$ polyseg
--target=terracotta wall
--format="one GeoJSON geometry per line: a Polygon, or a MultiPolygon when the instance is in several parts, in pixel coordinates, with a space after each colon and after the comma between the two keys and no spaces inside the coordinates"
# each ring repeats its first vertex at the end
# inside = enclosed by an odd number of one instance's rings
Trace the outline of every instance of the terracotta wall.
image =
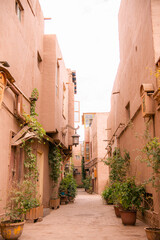
{"type": "MultiPolygon", "coordinates": [[[[74,98],[73,85],[71,77],[71,70],[69,73],[65,66],[64,61],[55,35],[44,35],[44,52],[43,75],[42,91],[41,106],[41,121],[47,132],[53,134],[55,139],[59,139],[67,148],[68,146],[68,131],[70,131],[70,137],[73,131],[67,129],[69,128],[64,129],[64,134],[62,134],[62,130],[68,123],[74,127],[74,98]],[[64,88],[65,90],[65,115],[63,112],[63,108],[64,88]],[[69,102],[69,108],[67,107],[69,102]]],[[[71,137],[69,140],[71,146],[71,137]]]]}
{"type": "MultiPolygon", "coordinates": [[[[0,25],[1,29],[0,48],[0,61],[7,61],[10,66],[7,70],[0,65],[0,70],[4,70],[7,74],[8,80],[13,79],[14,83],[14,87],[19,94],[21,93],[23,101],[21,105],[29,114],[30,109],[30,99],[31,93],[34,88],[37,88],[39,92],[39,98],[36,104],[36,112],[39,114],[38,119],[50,136],[59,142],[61,142],[64,149],[68,149],[68,140],[71,141],[68,137],[68,130],[62,134],[62,130],[68,123],[72,124],[74,120],[74,113],[72,112],[74,108],[74,95],[72,82],[64,63],[60,49],[55,35],[50,35],[44,36],[44,19],[38,0],[20,0],[23,9],[20,22],[15,10],[15,1],[2,1],[0,9],[0,25]],[[56,86],[57,66],[59,66],[58,96],[56,96],[56,86]],[[66,106],[65,111],[65,116],[63,116],[63,97],[64,87],[65,89],[65,102],[66,106]],[[68,102],[70,105],[70,111],[68,108],[68,102]]],[[[0,172],[0,214],[4,212],[4,208],[6,201],[9,175],[12,175],[11,166],[11,142],[12,134],[17,134],[21,127],[20,126],[21,122],[17,118],[17,95],[7,86],[5,89],[2,105],[0,109],[0,153],[1,151],[0,160],[1,169],[0,172]]],[[[43,154],[44,160],[43,180],[44,182],[43,191],[43,203],[45,207],[48,206],[51,190],[51,184],[49,176],[48,155],[48,143],[40,145],[38,147],[43,154]]],[[[71,130],[70,135],[73,134],[71,130]]]]}
{"type": "Polygon", "coordinates": [[[78,170],[75,171],[74,177],[78,186],[82,184],[82,170],[81,166],[82,158],[81,148],[81,144],[77,145],[79,146],[73,147],[72,152],[72,161],[74,165],[74,168],[78,170]]]}
{"type": "Polygon", "coordinates": [[[106,148],[105,150],[106,144],[108,142],[104,141],[108,139],[107,132],[109,132],[105,129],[107,129],[107,123],[108,113],[98,113],[97,116],[97,140],[98,150],[97,154],[98,160],[98,172],[97,170],[98,176],[98,193],[101,194],[105,187],[108,181],[109,177],[109,170],[108,166],[103,164],[102,160],[104,160],[106,155],[106,148]]]}
{"type": "Polygon", "coordinates": [[[106,141],[103,141],[107,139],[107,130],[106,132],[107,125],[107,121],[108,113],[96,113],[91,125],[89,129],[90,147],[90,162],[86,165],[88,166],[90,170],[90,174],[95,171],[97,172],[97,176],[95,176],[94,181],[94,192],[101,194],[105,187],[107,183],[109,175],[108,167],[102,162],[106,154],[106,148],[105,150],[106,145],[106,141]]]}
{"type": "MultiPolygon", "coordinates": [[[[68,71],[68,83],[67,81],[68,89],[68,124],[73,127],[74,127],[74,83],[72,81],[72,72],[69,68],[68,71]]],[[[68,128],[68,145],[72,145],[72,137],[75,132],[72,128],[68,128]]]]}
{"type": "MultiPolygon", "coordinates": [[[[140,88],[142,84],[151,83],[153,86],[155,92],[157,88],[156,79],[153,73],[151,75],[149,69],[155,70],[155,64],[159,54],[159,47],[158,43],[160,28],[158,24],[160,20],[159,16],[157,12],[160,7],[160,1],[141,0],[143,1],[136,0],[130,1],[121,0],[119,15],[119,33],[120,55],[120,62],[113,88],[111,99],[111,110],[108,119],[108,128],[111,128],[111,131],[108,131],[112,152],[116,146],[120,147],[122,154],[124,149],[130,152],[131,164],[129,172],[129,175],[135,175],[137,183],[142,182],[150,176],[151,172],[147,165],[137,160],[140,153],[138,150],[142,148],[144,144],[143,137],[146,126],[146,122],[150,121],[149,129],[151,136],[160,136],[159,125],[159,121],[160,115],[158,110],[157,112],[157,102],[151,97],[154,104],[155,115],[143,119],[140,92],[140,88]]],[[[150,185],[147,186],[147,191],[155,196],[154,191],[150,185]]],[[[155,209],[158,210],[158,206],[155,200],[155,209]]]]}
{"type": "MultiPolygon", "coordinates": [[[[15,8],[15,1],[2,1],[0,11],[0,25],[1,29],[0,48],[0,61],[7,61],[11,67],[8,70],[15,80],[15,85],[29,98],[32,91],[35,86],[40,90],[41,74],[37,64],[37,50],[42,54],[43,48],[43,15],[41,11],[40,6],[38,1],[33,1],[33,10],[30,6],[27,1],[22,0],[21,3],[23,7],[21,23],[16,15],[15,8]]],[[[16,99],[15,94],[8,88],[6,88],[4,94],[3,102],[2,106],[0,110],[0,140],[1,144],[0,149],[1,154],[0,159],[1,170],[0,171],[0,199],[3,201],[0,201],[0,213],[4,212],[3,207],[5,206],[6,196],[7,183],[8,179],[8,169],[10,165],[11,149],[11,132],[17,133],[20,128],[20,123],[16,121],[14,116],[16,99]]]]}

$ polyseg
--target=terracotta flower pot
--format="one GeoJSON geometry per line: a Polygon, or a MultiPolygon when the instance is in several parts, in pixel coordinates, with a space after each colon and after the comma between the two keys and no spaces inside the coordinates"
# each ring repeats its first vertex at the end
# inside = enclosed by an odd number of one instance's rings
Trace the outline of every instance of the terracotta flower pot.
{"type": "Polygon", "coordinates": [[[13,223],[8,222],[10,221],[5,221],[0,223],[1,228],[1,232],[2,236],[5,240],[14,240],[18,239],[21,235],[23,230],[23,228],[25,221],[21,222],[13,223]]]}
{"type": "Polygon", "coordinates": [[[30,209],[26,214],[26,220],[33,221],[34,221],[39,218],[42,218],[43,216],[43,205],[39,206],[35,208],[30,209]]]}
{"type": "Polygon", "coordinates": [[[70,203],[73,203],[75,199],[74,197],[69,196],[68,199],[70,203]]]}
{"type": "Polygon", "coordinates": [[[121,215],[120,210],[118,206],[114,206],[115,214],[117,217],[121,217],[121,215]]]}
{"type": "Polygon", "coordinates": [[[55,209],[59,208],[60,206],[60,198],[56,198],[58,199],[50,199],[50,208],[55,209]]]}
{"type": "Polygon", "coordinates": [[[160,228],[151,228],[147,227],[145,228],[147,239],[150,240],[160,240],[160,228]]]}
{"type": "Polygon", "coordinates": [[[137,211],[128,211],[120,210],[120,211],[122,222],[124,225],[135,225],[136,221],[136,215],[137,211]]]}
{"type": "Polygon", "coordinates": [[[60,204],[63,205],[67,204],[69,202],[68,197],[69,196],[64,196],[66,195],[60,197],[60,204]]]}

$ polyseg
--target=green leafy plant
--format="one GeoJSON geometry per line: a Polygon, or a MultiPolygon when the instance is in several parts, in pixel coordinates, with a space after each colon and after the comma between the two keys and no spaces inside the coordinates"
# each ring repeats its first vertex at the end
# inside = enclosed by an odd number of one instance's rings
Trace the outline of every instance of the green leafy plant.
{"type": "Polygon", "coordinates": [[[144,199],[145,194],[145,190],[144,185],[139,185],[138,187],[135,183],[135,178],[128,178],[127,180],[120,184],[119,198],[119,202],[123,209],[124,210],[142,210],[142,203],[144,199]]]}
{"type": "Polygon", "coordinates": [[[51,179],[55,182],[53,183],[57,183],[61,173],[61,169],[62,161],[63,160],[58,147],[53,145],[54,144],[50,144],[49,147],[49,152],[48,157],[50,168],[50,175],[51,179]]]}
{"type": "Polygon", "coordinates": [[[120,207],[121,206],[120,203],[120,196],[121,182],[115,182],[111,185],[112,191],[112,200],[114,205],[120,207]]]}
{"type": "MultiPolygon", "coordinates": [[[[21,146],[24,150],[24,154],[25,158],[24,161],[24,180],[19,183],[13,183],[9,194],[7,203],[6,208],[6,217],[10,219],[11,222],[19,221],[24,219],[24,216],[29,209],[36,207],[40,205],[39,199],[37,195],[37,183],[39,174],[38,172],[37,163],[37,159],[36,155],[33,151],[33,147],[32,146],[33,140],[28,140],[23,142],[21,146]]],[[[38,98],[38,90],[34,89],[31,95],[31,110],[30,115],[24,113],[23,115],[25,120],[24,121],[23,125],[28,125],[31,130],[35,133],[37,138],[39,142],[42,142],[42,140],[45,134],[46,134],[40,123],[38,121],[35,116],[39,116],[38,115],[35,111],[36,104],[35,103],[38,98]]]]}
{"type": "Polygon", "coordinates": [[[110,167],[110,172],[109,176],[111,183],[118,182],[123,182],[125,179],[127,174],[127,170],[130,164],[130,157],[128,152],[124,151],[124,157],[121,156],[120,150],[119,148],[115,148],[114,153],[113,151],[113,156],[108,158],[107,159],[107,160],[103,162],[110,167]]]}
{"type": "Polygon", "coordinates": [[[39,97],[39,93],[37,89],[38,88],[34,88],[31,94],[31,99],[30,97],[31,103],[31,111],[30,109],[31,116],[38,116],[38,115],[35,111],[36,105],[36,101],[37,101],[39,97]]]}
{"type": "Polygon", "coordinates": [[[92,180],[91,176],[87,176],[86,179],[83,180],[82,183],[83,181],[83,185],[85,189],[86,190],[91,189],[92,188],[92,184],[91,180],[92,180]]]}
{"type": "Polygon", "coordinates": [[[75,198],[75,197],[77,193],[77,185],[75,180],[72,174],[69,174],[66,176],[68,184],[66,185],[68,185],[67,188],[67,193],[68,197],[75,198]]]}
{"type": "Polygon", "coordinates": [[[113,204],[113,190],[112,186],[107,187],[107,185],[102,193],[102,197],[107,203],[108,204],[113,204]]]}
{"type": "MultiPolygon", "coordinates": [[[[156,191],[158,195],[159,193],[160,189],[160,145],[159,138],[155,137],[151,137],[149,131],[149,126],[147,123],[144,137],[146,142],[144,145],[144,147],[139,151],[143,154],[142,155],[137,157],[143,162],[146,162],[147,166],[148,167],[152,169],[151,175],[145,182],[146,184],[151,183],[153,188],[155,189],[155,193],[156,191]]],[[[159,224],[155,221],[158,220],[159,222],[160,225],[160,218],[159,213],[157,217],[155,217],[154,210],[154,199],[156,202],[156,198],[151,197],[153,196],[148,196],[150,197],[145,198],[145,202],[148,210],[149,210],[151,215],[150,216],[149,224],[152,229],[157,229],[158,225],[159,224]]],[[[158,196],[157,195],[157,200],[158,198],[158,196]]]]}
{"type": "Polygon", "coordinates": [[[37,198],[33,197],[34,188],[33,184],[29,181],[24,181],[21,183],[13,183],[8,197],[6,208],[5,207],[6,211],[5,217],[6,216],[8,220],[9,218],[9,222],[16,222],[23,221],[26,213],[29,209],[34,207],[39,206],[39,202],[37,198]]]}
{"type": "Polygon", "coordinates": [[[75,198],[77,191],[77,185],[72,173],[67,173],[69,174],[66,174],[64,178],[61,181],[59,191],[60,196],[62,195],[66,195],[70,197],[75,198]]]}
{"type": "Polygon", "coordinates": [[[141,160],[147,163],[147,166],[152,168],[152,175],[148,180],[148,182],[151,182],[153,187],[158,191],[160,190],[160,143],[158,138],[154,137],[155,138],[149,138],[147,142],[143,148],[142,151],[145,155],[145,157],[141,160]]]}
{"type": "Polygon", "coordinates": [[[83,156],[81,162],[82,176],[82,182],[86,177],[85,165],[85,161],[83,156]]]}

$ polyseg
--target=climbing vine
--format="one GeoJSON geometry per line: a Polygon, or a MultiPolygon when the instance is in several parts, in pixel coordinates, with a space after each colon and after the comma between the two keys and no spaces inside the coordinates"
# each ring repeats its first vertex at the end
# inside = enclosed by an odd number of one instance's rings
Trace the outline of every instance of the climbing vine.
{"type": "Polygon", "coordinates": [[[51,172],[50,170],[50,175],[51,179],[55,182],[53,183],[57,183],[60,176],[61,170],[60,166],[61,168],[62,160],[63,160],[58,147],[52,144],[50,144],[49,147],[49,152],[48,156],[50,168],[51,172]]]}
{"type": "MultiPolygon", "coordinates": [[[[24,166],[25,168],[24,181],[24,185],[26,182],[26,186],[28,190],[29,193],[30,191],[30,200],[28,197],[28,204],[30,205],[34,204],[36,205],[38,204],[38,200],[36,197],[37,193],[36,186],[36,182],[37,184],[39,174],[37,164],[37,157],[33,150],[33,149],[32,145],[34,141],[35,140],[31,139],[23,142],[22,146],[24,150],[25,154],[24,166]]],[[[39,94],[37,89],[35,87],[32,92],[30,100],[31,100],[31,106],[30,115],[24,113],[23,115],[25,120],[24,125],[28,125],[29,129],[33,132],[34,132],[39,142],[43,142],[42,141],[43,138],[46,133],[42,126],[38,121],[36,117],[38,115],[36,112],[36,102],[38,99],[39,94]]]]}
{"type": "Polygon", "coordinates": [[[152,168],[152,174],[150,178],[145,182],[147,183],[151,182],[153,187],[158,191],[160,190],[160,143],[159,138],[155,137],[151,137],[150,133],[149,132],[149,124],[146,124],[146,128],[144,133],[144,137],[146,141],[146,142],[142,149],[140,150],[143,154],[143,156],[139,156],[139,157],[142,162],[146,162],[147,166],[148,167],[152,168]]]}
{"type": "Polygon", "coordinates": [[[86,179],[85,165],[84,157],[82,157],[81,165],[82,173],[82,181],[86,179]]]}
{"type": "Polygon", "coordinates": [[[30,101],[31,99],[31,108],[30,112],[31,116],[38,116],[38,115],[35,110],[36,106],[36,101],[37,101],[39,97],[39,93],[37,89],[36,88],[32,90],[34,91],[32,91],[30,101]]]}
{"type": "MultiPolygon", "coordinates": [[[[37,165],[37,158],[32,146],[33,142],[34,142],[33,139],[29,139],[31,140],[23,141],[20,147],[24,149],[25,158],[24,161],[24,180],[18,183],[16,182],[12,182],[12,185],[9,194],[6,206],[6,214],[7,218],[9,217],[11,222],[14,222],[18,220],[23,220],[26,213],[29,209],[36,207],[40,205],[39,199],[37,196],[37,188],[38,174],[39,176],[37,165]]],[[[38,139],[39,142],[41,142],[44,135],[45,135],[45,131],[42,127],[41,125],[36,118],[38,115],[35,110],[36,106],[36,101],[38,98],[38,90],[34,89],[31,95],[31,108],[30,115],[24,113],[23,115],[24,119],[24,123],[20,126],[24,126],[28,125],[30,131],[31,131],[35,134],[38,139]]]]}

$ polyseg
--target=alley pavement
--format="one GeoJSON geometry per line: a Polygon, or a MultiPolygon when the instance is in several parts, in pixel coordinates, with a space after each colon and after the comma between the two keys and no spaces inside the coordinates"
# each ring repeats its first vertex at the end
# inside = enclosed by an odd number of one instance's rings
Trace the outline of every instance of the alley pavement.
{"type": "Polygon", "coordinates": [[[22,235],[19,239],[22,240],[81,240],[142,240],[146,240],[146,236],[144,230],[145,224],[138,220],[137,221],[135,226],[125,226],[121,223],[121,219],[115,216],[114,210],[112,205],[104,205],[100,195],[93,194],[91,195],[87,193],[82,189],[78,189],[78,194],[76,198],[74,203],[69,204],[65,205],[61,205],[59,209],[55,210],[51,210],[48,215],[44,217],[42,222],[32,223],[26,223],[22,235]]]}

